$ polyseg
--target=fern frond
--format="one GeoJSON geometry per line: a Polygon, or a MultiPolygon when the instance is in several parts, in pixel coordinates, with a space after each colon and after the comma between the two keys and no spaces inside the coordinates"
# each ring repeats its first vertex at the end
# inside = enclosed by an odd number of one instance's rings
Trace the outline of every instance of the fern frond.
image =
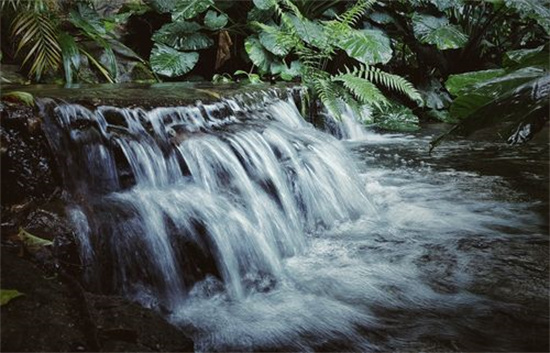
{"type": "Polygon", "coordinates": [[[365,11],[373,5],[377,0],[360,0],[356,3],[349,9],[341,15],[337,16],[336,21],[342,26],[350,27],[356,24],[360,19],[363,15],[365,11]]]}
{"type": "Polygon", "coordinates": [[[382,85],[391,90],[403,93],[411,99],[415,101],[422,101],[421,95],[411,83],[401,76],[390,74],[379,69],[368,65],[361,65],[350,71],[346,66],[346,73],[341,73],[333,77],[336,79],[344,75],[350,74],[358,77],[362,77],[374,83],[382,85]]]}
{"type": "Polygon", "coordinates": [[[338,87],[333,82],[328,79],[318,79],[314,81],[314,88],[317,95],[321,101],[328,111],[338,119],[340,119],[343,112],[342,102],[340,98],[341,98],[337,91],[338,87]]]}
{"type": "Polygon", "coordinates": [[[58,31],[57,27],[51,17],[44,13],[40,13],[32,11],[22,11],[14,20],[12,24],[12,35],[17,38],[16,56],[24,50],[26,55],[22,62],[21,66],[25,65],[32,59],[29,71],[29,75],[35,75],[37,81],[39,81],[43,73],[49,70],[56,71],[59,67],[61,63],[61,49],[57,40],[58,31]]]}
{"type": "Polygon", "coordinates": [[[378,107],[383,104],[387,104],[388,102],[386,98],[382,93],[373,83],[366,79],[355,75],[351,73],[339,75],[332,79],[337,82],[339,81],[343,83],[344,87],[350,90],[357,99],[361,102],[365,104],[369,104],[378,107]]]}

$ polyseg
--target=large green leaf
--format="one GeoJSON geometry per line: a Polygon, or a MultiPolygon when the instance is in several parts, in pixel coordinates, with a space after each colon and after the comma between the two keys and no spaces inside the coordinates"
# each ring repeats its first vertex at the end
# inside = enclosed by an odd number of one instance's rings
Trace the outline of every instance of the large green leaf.
{"type": "Polygon", "coordinates": [[[271,74],[275,75],[279,74],[282,79],[286,81],[290,81],[301,74],[302,65],[298,60],[292,61],[289,68],[283,61],[275,60],[270,67],[271,74]]]}
{"type": "Polygon", "coordinates": [[[271,55],[262,45],[258,38],[254,36],[249,36],[245,41],[245,49],[247,53],[253,64],[257,66],[260,71],[264,72],[268,72],[271,64],[273,60],[271,55]]]}
{"type": "Polygon", "coordinates": [[[326,48],[329,43],[329,39],[323,30],[323,26],[317,22],[311,21],[305,18],[301,19],[293,15],[287,15],[293,25],[296,32],[301,39],[307,43],[316,47],[321,48],[326,48]]]}
{"type": "Polygon", "coordinates": [[[550,34],[550,0],[504,0],[507,7],[508,7],[516,11],[522,18],[535,20],[542,27],[543,27],[547,34],[550,34]]]}
{"type": "Polygon", "coordinates": [[[482,99],[483,104],[473,110],[458,124],[451,130],[431,141],[431,149],[440,144],[443,139],[451,133],[458,133],[462,135],[469,135],[479,130],[490,127],[494,130],[496,126],[497,134],[512,144],[523,143],[529,140],[546,125],[549,118],[548,113],[549,106],[550,76],[547,72],[542,71],[540,76],[527,82],[515,86],[502,94],[493,94],[489,100],[483,100],[487,95],[468,96],[474,99],[482,99]]]}
{"type": "Polygon", "coordinates": [[[213,45],[214,41],[210,37],[203,33],[194,33],[184,38],[180,38],[178,45],[173,48],[181,50],[198,50],[207,48],[213,45]]]}
{"type": "Polygon", "coordinates": [[[183,19],[191,19],[204,12],[214,4],[213,0],[177,0],[174,10],[172,12],[172,20],[177,21],[183,19]]]}
{"type": "Polygon", "coordinates": [[[506,66],[510,67],[531,66],[537,66],[543,68],[550,69],[549,52],[549,48],[550,46],[547,44],[531,49],[522,49],[510,51],[506,52],[504,56],[503,63],[506,66]]]}
{"type": "Polygon", "coordinates": [[[377,30],[361,30],[363,31],[352,30],[347,37],[341,39],[337,39],[336,44],[342,49],[351,57],[359,61],[369,65],[381,63],[384,64],[390,60],[393,52],[390,44],[390,40],[383,31],[377,30]]]}
{"type": "Polygon", "coordinates": [[[471,89],[459,91],[465,93],[456,98],[453,103],[450,110],[452,116],[456,118],[461,119],[473,114],[476,110],[493,101],[514,91],[521,85],[544,76],[546,71],[538,68],[528,67],[501,76],[495,77],[485,81],[481,81],[470,86],[471,89]]]}
{"type": "Polygon", "coordinates": [[[179,21],[164,25],[153,35],[152,39],[156,42],[164,44],[178,50],[196,50],[208,48],[214,44],[213,40],[205,34],[197,32],[200,28],[198,24],[194,22],[179,21]]]}
{"type": "Polygon", "coordinates": [[[218,30],[224,27],[225,27],[228,22],[228,17],[227,15],[223,13],[219,14],[214,11],[210,10],[206,13],[204,20],[205,25],[210,29],[213,30],[218,30]]]}
{"type": "Polygon", "coordinates": [[[296,60],[292,61],[290,66],[289,68],[286,64],[283,70],[281,71],[280,76],[283,80],[287,81],[291,81],[292,80],[296,77],[301,75],[302,66],[300,62],[301,61],[296,60]]]}
{"type": "Polygon", "coordinates": [[[262,10],[268,10],[272,8],[276,5],[277,1],[278,0],[253,0],[254,5],[259,9],[262,10]]]}
{"type": "Polygon", "coordinates": [[[166,13],[170,12],[175,8],[177,0],[147,0],[147,2],[149,2],[153,8],[155,10],[160,13],[166,13]]]}
{"type": "Polygon", "coordinates": [[[183,75],[192,70],[198,61],[199,54],[195,52],[180,52],[163,44],[157,43],[152,51],[150,61],[152,69],[158,74],[170,77],[175,77],[183,75]]]}
{"type": "Polygon", "coordinates": [[[471,90],[473,86],[480,83],[488,81],[490,79],[502,76],[506,71],[503,69],[492,69],[490,70],[486,70],[470,72],[450,76],[445,83],[446,88],[452,95],[457,96],[461,95],[471,90]]]}
{"type": "Polygon", "coordinates": [[[258,24],[261,29],[259,36],[260,43],[269,51],[274,54],[278,56],[284,57],[289,53],[291,48],[285,45],[283,40],[285,35],[278,26],[273,26],[258,24]]]}
{"type": "Polygon", "coordinates": [[[468,41],[468,36],[462,32],[458,26],[450,24],[447,18],[415,13],[412,17],[414,36],[423,43],[435,45],[441,50],[462,48],[468,41]]]}
{"type": "Polygon", "coordinates": [[[80,64],[80,53],[73,36],[65,32],[60,32],[58,36],[58,42],[61,48],[66,83],[71,84],[73,77],[73,69],[78,71],[80,64]]]}

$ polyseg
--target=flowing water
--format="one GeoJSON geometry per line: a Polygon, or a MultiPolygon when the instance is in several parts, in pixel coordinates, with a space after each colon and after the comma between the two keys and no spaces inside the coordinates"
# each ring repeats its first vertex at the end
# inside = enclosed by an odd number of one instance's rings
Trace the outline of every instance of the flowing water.
{"type": "Polygon", "coordinates": [[[513,151],[499,144],[452,142],[427,155],[428,136],[380,135],[369,133],[348,119],[339,136],[354,140],[342,142],[304,122],[289,94],[274,91],[228,98],[214,104],[145,110],[105,106],[92,110],[76,104],[46,104],[47,132],[58,157],[68,192],[75,201],[69,212],[78,232],[87,285],[93,290],[124,295],[155,309],[194,337],[196,351],[315,351],[465,350],[482,351],[548,350],[548,143],[513,151]]]}

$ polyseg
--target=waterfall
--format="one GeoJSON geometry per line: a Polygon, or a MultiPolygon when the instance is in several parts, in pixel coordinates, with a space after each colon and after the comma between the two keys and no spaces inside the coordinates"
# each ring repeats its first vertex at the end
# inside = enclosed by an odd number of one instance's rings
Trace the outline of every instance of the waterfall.
{"type": "Polygon", "coordinates": [[[370,135],[366,130],[363,122],[371,120],[371,111],[367,106],[363,106],[361,112],[355,112],[349,105],[341,101],[342,113],[338,119],[324,108],[321,112],[321,116],[323,117],[325,128],[329,133],[338,138],[344,140],[349,140],[354,141],[367,139],[370,135]]]}
{"type": "Polygon", "coordinates": [[[307,247],[309,237],[342,221],[354,219],[372,210],[352,161],[339,141],[315,129],[302,118],[289,91],[272,90],[251,94],[241,94],[212,103],[178,107],[161,107],[150,109],[103,106],[91,108],[76,104],[44,102],[45,129],[61,170],[68,195],[74,202],[70,214],[78,230],[87,285],[98,291],[125,295],[147,306],[169,310],[183,301],[194,283],[210,276],[219,278],[230,295],[236,299],[242,298],[252,291],[267,291],[286,277],[281,261],[303,252],[307,247]]]}

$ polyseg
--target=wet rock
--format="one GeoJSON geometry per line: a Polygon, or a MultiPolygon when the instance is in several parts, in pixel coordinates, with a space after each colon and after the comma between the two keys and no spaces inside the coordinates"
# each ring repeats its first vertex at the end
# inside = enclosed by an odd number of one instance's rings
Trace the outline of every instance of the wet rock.
{"type": "Polygon", "coordinates": [[[51,195],[60,185],[60,179],[55,167],[48,143],[41,127],[41,119],[33,108],[23,105],[1,105],[0,110],[0,134],[2,143],[1,154],[1,177],[2,209],[17,204],[22,204],[30,200],[45,198],[51,195]]]}
{"type": "Polygon", "coordinates": [[[188,352],[193,351],[193,342],[181,331],[167,322],[157,313],[122,298],[88,293],[73,280],[68,280],[69,276],[49,276],[33,263],[2,247],[0,284],[2,288],[19,290],[24,295],[0,307],[1,320],[0,331],[1,336],[0,351],[5,352],[26,351],[30,352],[93,351],[116,352],[188,352]]]}
{"type": "Polygon", "coordinates": [[[186,352],[193,351],[193,342],[181,331],[167,322],[156,313],[119,297],[97,295],[86,293],[86,299],[91,309],[92,319],[96,326],[99,340],[103,351],[117,352],[122,351],[130,351],[149,352],[153,351],[186,352]]]}
{"type": "Polygon", "coordinates": [[[1,335],[0,348],[1,352],[11,352],[22,351],[35,352],[74,351],[80,346],[90,350],[84,334],[80,329],[78,311],[67,287],[57,277],[49,277],[36,266],[30,262],[2,248],[1,259],[1,288],[17,289],[25,295],[0,307],[1,317],[1,324],[0,329],[1,335]]]}

